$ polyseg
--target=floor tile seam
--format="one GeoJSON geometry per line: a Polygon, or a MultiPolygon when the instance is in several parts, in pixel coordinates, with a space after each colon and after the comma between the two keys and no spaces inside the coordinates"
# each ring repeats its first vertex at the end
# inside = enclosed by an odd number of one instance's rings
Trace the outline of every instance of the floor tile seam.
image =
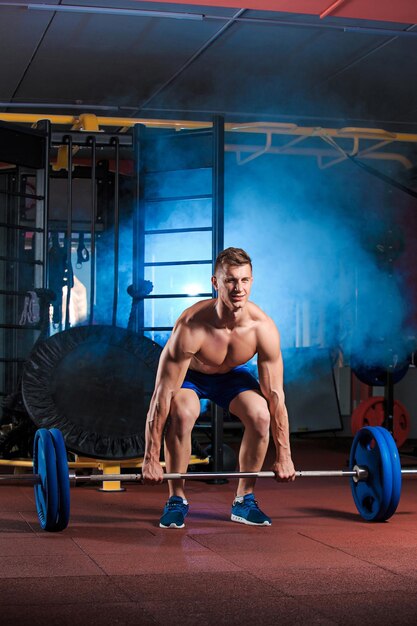
{"type": "Polygon", "coordinates": [[[25,554],[17,554],[0,555],[0,560],[6,562],[10,561],[18,562],[25,561],[27,564],[31,561],[38,561],[46,559],[55,561],[63,559],[67,557],[74,557],[74,554],[64,553],[58,554],[35,554],[31,555],[25,554]]]}
{"type": "Polygon", "coordinates": [[[217,552],[210,547],[206,546],[203,546],[208,550],[214,555],[219,558],[220,558],[225,561],[225,562],[238,568],[240,572],[243,572],[247,574],[250,574],[251,572],[243,567],[232,558],[228,557],[226,557],[223,553],[217,552]]]}
{"type": "MultiPolygon", "coordinates": [[[[303,533],[298,532],[299,535],[325,546],[335,551],[346,555],[351,557],[360,562],[366,563],[372,566],[387,572],[395,575],[399,575],[397,570],[394,570],[384,566],[362,557],[358,557],[357,555],[353,554],[345,549],[339,548],[335,546],[330,545],[325,542],[309,536],[303,533]]],[[[405,578],[409,577],[403,576],[405,578]]]]}
{"type": "Polygon", "coordinates": [[[24,515],[20,512],[19,511],[18,515],[22,521],[23,521],[30,531],[32,533],[36,534],[36,531],[29,522],[25,519],[24,515]]]}
{"type": "MultiPolygon", "coordinates": [[[[27,488],[21,486],[19,490],[19,493],[24,496],[25,499],[34,507],[36,506],[34,500],[34,494],[33,487],[29,492],[27,488]],[[28,494],[30,493],[31,495],[28,494]]],[[[29,472],[29,477],[33,477],[33,472],[29,472]]]]}
{"type": "Polygon", "coordinates": [[[191,534],[187,534],[187,537],[193,541],[199,546],[217,555],[218,553],[210,547],[209,546],[205,546],[202,542],[195,538],[195,536],[191,534]]]}
{"type": "MultiPolygon", "coordinates": [[[[210,549],[208,548],[202,549],[198,547],[191,547],[183,550],[181,546],[138,546],[128,551],[122,551],[103,549],[103,552],[99,549],[92,549],[90,554],[86,554],[92,559],[111,558],[116,556],[130,558],[143,556],[151,558],[155,554],[157,557],[157,552],[163,550],[165,555],[171,558],[177,557],[180,553],[181,557],[189,555],[193,556],[204,555],[205,551],[210,549]]],[[[70,553],[62,553],[65,554],[72,554],[70,553]]]]}
{"type": "MultiPolygon", "coordinates": [[[[134,601],[133,596],[130,595],[129,591],[123,588],[121,581],[115,580],[113,579],[120,577],[117,575],[107,575],[111,580],[112,584],[114,584],[118,589],[123,591],[123,593],[131,600],[129,601],[134,601]]],[[[137,575],[123,575],[126,577],[130,578],[137,575]]],[[[136,603],[138,602],[136,598],[136,603]]],[[[142,574],[140,575],[144,575],[146,574],[142,574]]]]}
{"type": "Polygon", "coordinates": [[[207,550],[208,550],[214,555],[221,558],[228,563],[229,563],[239,568],[239,570],[244,572],[249,573],[249,572],[240,566],[240,565],[224,555],[224,553],[218,552],[209,546],[205,546],[204,544],[193,538],[194,541],[207,550]]]}
{"type": "MultiPolygon", "coordinates": [[[[282,597],[292,599],[297,601],[301,600],[301,602],[305,601],[305,605],[307,608],[311,608],[309,604],[307,607],[308,602],[313,598],[318,598],[340,596],[340,597],[351,596],[356,596],[361,595],[365,597],[369,596],[370,593],[382,593],[380,592],[373,592],[368,590],[364,591],[355,591],[343,590],[343,592],[322,593],[318,592],[317,593],[299,594],[293,594],[286,592],[279,587],[279,591],[282,595],[283,593],[282,597]]],[[[263,578],[257,576],[256,573],[250,573],[258,580],[260,580],[269,586],[274,590],[277,590],[277,587],[268,581],[263,578]]],[[[328,618],[328,614],[324,613],[320,613],[323,617],[328,618]]],[[[408,592],[404,591],[405,595],[408,592]]],[[[320,570],[322,568],[316,568],[320,570]]],[[[340,622],[334,622],[338,624],[340,622]]]]}
{"type": "MultiPolygon", "coordinates": [[[[89,558],[93,559],[92,555],[87,551],[87,549],[77,542],[77,538],[71,537],[71,540],[78,549],[80,553],[89,558]]],[[[96,556],[100,556],[108,554],[117,554],[121,555],[124,554],[128,554],[131,552],[125,553],[124,553],[120,551],[99,553],[94,551],[93,554],[96,556]]],[[[89,538],[88,542],[92,541],[90,539],[89,538]]],[[[93,542],[95,540],[93,539],[92,539],[93,542]]]]}
{"type": "Polygon", "coordinates": [[[104,575],[109,578],[109,575],[107,571],[96,561],[94,557],[93,557],[85,550],[80,545],[75,542],[74,538],[71,538],[78,547],[81,553],[82,554],[88,558],[102,573],[104,575]]]}
{"type": "MultiPolygon", "coordinates": [[[[257,576],[255,572],[251,571],[249,571],[244,572],[251,577],[257,579],[255,580],[260,581],[262,582],[273,591],[276,593],[277,589],[273,584],[269,582],[269,579],[266,580],[257,576]]],[[[280,593],[282,593],[282,597],[286,598],[290,598],[292,599],[297,597],[290,594],[289,594],[282,590],[280,590],[280,593]]]]}

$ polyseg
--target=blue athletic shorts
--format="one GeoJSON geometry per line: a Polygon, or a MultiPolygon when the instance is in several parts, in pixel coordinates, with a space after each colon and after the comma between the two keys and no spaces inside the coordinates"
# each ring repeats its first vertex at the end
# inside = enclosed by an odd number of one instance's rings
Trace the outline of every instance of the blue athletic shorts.
{"type": "Polygon", "coordinates": [[[182,388],[191,389],[197,393],[199,399],[209,399],[227,411],[230,403],[241,391],[254,390],[260,391],[260,386],[257,380],[251,373],[247,365],[241,365],[226,373],[220,374],[207,374],[188,369],[182,388]]]}

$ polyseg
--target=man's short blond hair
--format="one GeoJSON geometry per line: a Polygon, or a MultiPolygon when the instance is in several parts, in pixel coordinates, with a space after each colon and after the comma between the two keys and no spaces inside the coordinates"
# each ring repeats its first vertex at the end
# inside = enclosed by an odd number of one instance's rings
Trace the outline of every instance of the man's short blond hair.
{"type": "Polygon", "coordinates": [[[216,259],[215,263],[214,274],[216,275],[219,269],[226,265],[237,266],[250,265],[252,271],[252,261],[249,255],[241,248],[230,247],[220,252],[216,259]]]}

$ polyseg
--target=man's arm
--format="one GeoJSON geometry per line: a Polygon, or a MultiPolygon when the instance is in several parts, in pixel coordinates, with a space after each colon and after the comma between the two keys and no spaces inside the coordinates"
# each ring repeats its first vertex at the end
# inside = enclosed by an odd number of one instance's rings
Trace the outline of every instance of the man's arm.
{"type": "Polygon", "coordinates": [[[276,459],[272,468],[279,480],[295,480],[295,471],[291,456],[289,433],[289,423],[283,386],[283,363],[280,345],[279,333],[273,321],[269,317],[268,320],[262,323],[258,339],[258,366],[259,380],[262,393],[267,400],[271,418],[271,428],[276,450],[276,459]]]}
{"type": "Polygon", "coordinates": [[[195,340],[191,331],[184,323],[179,322],[176,326],[161,355],[156,378],[155,387],[148,412],[145,430],[145,451],[142,469],[142,478],[145,483],[156,484],[163,481],[163,470],[159,460],[164,428],[169,414],[172,397],[180,388],[183,382],[193,354],[197,351],[194,346],[195,340]]]}

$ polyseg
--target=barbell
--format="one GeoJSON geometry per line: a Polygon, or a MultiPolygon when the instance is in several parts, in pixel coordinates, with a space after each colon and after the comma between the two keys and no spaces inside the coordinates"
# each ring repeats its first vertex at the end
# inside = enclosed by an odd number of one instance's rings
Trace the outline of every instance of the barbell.
{"type": "MultiPolygon", "coordinates": [[[[296,477],[345,477],[350,479],[352,495],[359,514],[367,521],[387,521],[395,512],[400,500],[401,493],[402,475],[417,474],[417,468],[401,468],[398,450],[392,435],[382,426],[368,426],[359,430],[354,439],[350,453],[349,470],[304,470],[296,471],[296,477]]],[[[64,439],[60,430],[40,428],[35,434],[33,460],[33,475],[14,475],[0,474],[0,482],[11,481],[19,482],[28,481],[34,485],[35,500],[37,512],[41,528],[46,531],[57,532],[64,530],[68,525],[70,517],[70,484],[80,482],[103,482],[108,481],[141,482],[142,478],[141,473],[127,474],[97,474],[77,476],[75,472],[69,472],[64,439]]],[[[238,479],[247,477],[264,478],[275,478],[275,473],[271,471],[252,472],[165,473],[164,480],[187,479],[210,479],[217,478],[238,479]]]]}

